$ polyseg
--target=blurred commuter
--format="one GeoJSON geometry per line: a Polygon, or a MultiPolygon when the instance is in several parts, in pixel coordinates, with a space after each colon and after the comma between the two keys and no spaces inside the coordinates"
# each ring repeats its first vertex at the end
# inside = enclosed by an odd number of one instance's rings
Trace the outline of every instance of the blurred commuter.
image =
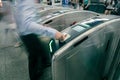
{"type": "Polygon", "coordinates": [[[105,14],[111,14],[116,15],[120,15],[120,0],[118,0],[115,6],[113,7],[114,6],[110,7],[108,5],[106,12],[105,10],[105,14]]]}
{"type": "Polygon", "coordinates": [[[115,3],[114,4],[113,6],[115,7],[117,5],[118,1],[119,0],[115,0],[111,1],[115,3]]]}
{"type": "Polygon", "coordinates": [[[110,6],[111,4],[114,8],[115,6],[118,2],[118,0],[110,0],[109,2],[107,1],[109,4],[110,6]]]}
{"type": "Polygon", "coordinates": [[[83,2],[83,0],[78,0],[79,4],[79,6],[82,6],[83,2]]]}
{"type": "Polygon", "coordinates": [[[83,5],[82,5],[84,10],[87,10],[90,3],[90,0],[83,0],[83,5]]]}
{"type": "Polygon", "coordinates": [[[2,6],[2,1],[0,0],[0,9],[2,6]]]}
{"type": "Polygon", "coordinates": [[[78,4],[77,0],[71,0],[71,4],[74,10],[75,9],[77,8],[77,4],[78,4]]]}
{"type": "Polygon", "coordinates": [[[118,0],[117,4],[115,5],[114,10],[111,11],[111,14],[118,15],[120,15],[120,0],[118,0]]]}
{"type": "Polygon", "coordinates": [[[12,10],[12,6],[9,0],[2,0],[2,6],[0,10],[1,10],[2,18],[2,20],[10,24],[14,22],[13,14],[12,10]]]}
{"type": "Polygon", "coordinates": [[[38,79],[42,74],[44,68],[51,65],[51,63],[50,62],[46,62],[47,60],[45,62],[46,57],[44,53],[41,53],[42,49],[42,46],[40,45],[39,38],[37,37],[41,36],[45,36],[56,39],[61,40],[63,40],[65,38],[65,34],[64,36],[61,32],[59,32],[56,30],[49,27],[46,27],[37,23],[36,22],[36,10],[34,6],[35,4],[34,5],[34,0],[16,0],[15,16],[17,27],[18,32],[21,37],[21,38],[25,45],[27,50],[29,53],[28,57],[29,61],[29,68],[30,80],[38,80],[38,79]]]}
{"type": "Polygon", "coordinates": [[[52,1],[51,0],[47,0],[47,5],[52,5],[52,1]]]}
{"type": "Polygon", "coordinates": [[[1,20],[3,15],[2,12],[2,1],[0,0],[0,20],[1,20]]]}

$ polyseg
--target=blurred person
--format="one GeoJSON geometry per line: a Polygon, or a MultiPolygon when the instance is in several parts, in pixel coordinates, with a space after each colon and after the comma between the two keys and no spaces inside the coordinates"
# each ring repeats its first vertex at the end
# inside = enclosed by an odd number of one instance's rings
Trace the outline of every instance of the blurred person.
{"type": "Polygon", "coordinates": [[[52,5],[52,1],[51,0],[47,0],[47,5],[52,5]]]}
{"type": "Polygon", "coordinates": [[[114,6],[110,7],[108,6],[107,10],[105,12],[106,15],[111,14],[116,15],[120,15],[120,0],[118,0],[115,6],[113,7],[114,6]]]}
{"type": "Polygon", "coordinates": [[[115,7],[119,1],[117,0],[113,0],[114,4],[115,7]]]}
{"type": "Polygon", "coordinates": [[[120,0],[118,0],[116,6],[115,4],[114,10],[111,11],[111,14],[118,15],[120,15],[120,0]]]}
{"type": "Polygon", "coordinates": [[[2,12],[2,1],[0,0],[0,20],[1,20],[3,15],[2,12]]]}
{"type": "Polygon", "coordinates": [[[82,5],[84,10],[87,10],[88,8],[88,6],[90,2],[90,0],[83,0],[83,5],[82,5]]]}
{"type": "Polygon", "coordinates": [[[2,0],[1,15],[2,13],[2,20],[9,24],[13,23],[14,21],[12,9],[12,6],[9,0],[2,0]]]}
{"type": "Polygon", "coordinates": [[[2,7],[2,1],[0,0],[0,7],[2,7]]]}
{"type": "Polygon", "coordinates": [[[82,6],[83,2],[83,0],[78,0],[79,2],[79,6],[82,6]]]}
{"type": "Polygon", "coordinates": [[[50,62],[46,62],[44,61],[45,59],[45,54],[41,52],[42,47],[40,45],[39,38],[37,37],[41,36],[45,36],[59,40],[64,40],[65,36],[66,35],[64,35],[60,32],[56,30],[49,27],[44,26],[37,23],[36,22],[36,12],[37,12],[34,5],[35,5],[34,0],[16,0],[16,7],[14,11],[16,12],[14,13],[17,26],[17,30],[29,54],[28,57],[29,64],[29,68],[30,80],[38,80],[40,76],[41,76],[44,68],[51,65],[51,63],[50,62]],[[44,56],[44,60],[43,58],[44,56]]]}
{"type": "Polygon", "coordinates": [[[71,0],[71,4],[73,7],[73,9],[76,9],[77,8],[78,0],[71,0]]]}

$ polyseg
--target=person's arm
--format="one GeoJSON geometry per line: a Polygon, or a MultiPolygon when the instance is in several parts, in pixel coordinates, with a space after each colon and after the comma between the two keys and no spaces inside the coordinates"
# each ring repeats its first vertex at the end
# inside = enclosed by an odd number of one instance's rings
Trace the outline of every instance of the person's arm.
{"type": "Polygon", "coordinates": [[[17,8],[17,14],[18,12],[17,16],[19,20],[18,19],[19,23],[19,28],[17,29],[20,29],[21,34],[24,35],[32,33],[34,33],[38,35],[44,36],[48,36],[53,38],[60,39],[64,38],[64,35],[56,30],[49,27],[46,27],[35,22],[36,20],[35,19],[36,13],[35,15],[36,11],[35,13],[36,10],[34,6],[34,0],[17,0],[17,6],[16,4],[17,8]]]}

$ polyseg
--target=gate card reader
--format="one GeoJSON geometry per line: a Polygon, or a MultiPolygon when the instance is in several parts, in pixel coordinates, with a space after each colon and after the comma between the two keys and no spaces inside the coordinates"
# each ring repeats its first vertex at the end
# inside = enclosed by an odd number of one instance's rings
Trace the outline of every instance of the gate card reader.
{"type": "Polygon", "coordinates": [[[77,37],[84,32],[92,28],[97,26],[98,25],[103,23],[109,20],[109,19],[97,17],[93,17],[95,18],[91,18],[84,21],[76,24],[70,27],[69,27],[62,31],[62,33],[66,35],[66,38],[62,41],[59,42],[59,46],[61,47],[70,41],[77,37]]]}
{"type": "Polygon", "coordinates": [[[76,25],[75,25],[66,29],[63,31],[62,31],[65,36],[66,34],[66,38],[62,41],[59,41],[59,47],[62,47],[64,45],[78,36],[82,33],[86,31],[87,30],[89,30],[87,28],[82,26],[78,24],[76,25]]]}
{"type": "Polygon", "coordinates": [[[100,24],[104,23],[107,19],[97,18],[92,18],[88,19],[82,22],[76,24],[63,30],[62,33],[67,36],[66,37],[63,41],[55,41],[54,39],[40,38],[40,41],[44,46],[45,44],[44,48],[45,46],[45,51],[48,51],[45,53],[50,53],[50,55],[53,55],[54,52],[60,48],[74,39],[83,33],[92,28],[95,27],[100,24]]]}

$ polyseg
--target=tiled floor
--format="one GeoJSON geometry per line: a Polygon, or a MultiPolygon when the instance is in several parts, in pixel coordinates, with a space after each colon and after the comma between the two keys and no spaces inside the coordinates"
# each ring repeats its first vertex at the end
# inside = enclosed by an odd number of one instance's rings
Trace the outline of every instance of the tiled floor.
{"type": "MultiPolygon", "coordinates": [[[[0,80],[29,80],[28,66],[28,62],[27,53],[25,50],[24,46],[16,47],[13,46],[16,44],[17,40],[15,36],[15,35],[14,31],[10,30],[8,30],[9,26],[10,25],[4,22],[5,21],[0,21],[0,80]]],[[[51,69],[51,67],[47,67],[49,68],[44,69],[44,72],[40,79],[41,80],[52,80],[51,69]]]]}
{"type": "Polygon", "coordinates": [[[28,62],[27,55],[23,47],[22,46],[20,47],[14,47],[15,42],[16,44],[16,39],[14,35],[15,34],[10,31],[8,31],[7,33],[6,28],[10,27],[8,26],[10,25],[2,21],[0,21],[0,80],[29,80],[28,67],[28,62]]]}

